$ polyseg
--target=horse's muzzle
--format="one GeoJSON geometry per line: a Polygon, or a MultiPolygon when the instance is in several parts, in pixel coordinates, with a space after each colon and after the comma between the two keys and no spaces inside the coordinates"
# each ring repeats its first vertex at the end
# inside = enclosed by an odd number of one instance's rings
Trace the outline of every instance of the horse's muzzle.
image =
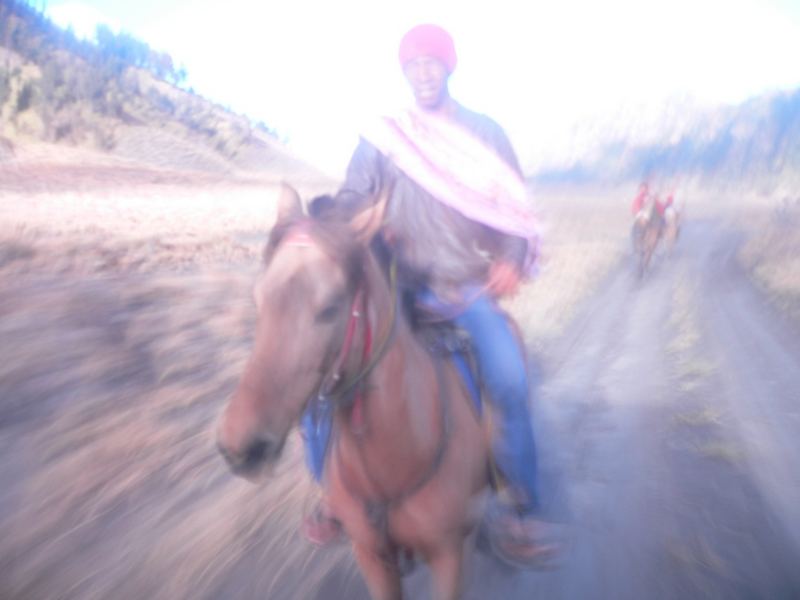
{"type": "Polygon", "coordinates": [[[241,452],[233,452],[218,441],[218,449],[234,474],[250,479],[256,477],[261,471],[265,465],[275,462],[281,455],[285,442],[285,438],[278,440],[268,437],[256,438],[241,452]]]}

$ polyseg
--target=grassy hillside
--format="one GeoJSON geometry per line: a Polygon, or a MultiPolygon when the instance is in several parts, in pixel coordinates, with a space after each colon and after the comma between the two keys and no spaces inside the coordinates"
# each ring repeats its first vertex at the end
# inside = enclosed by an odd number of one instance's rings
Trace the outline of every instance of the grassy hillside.
{"type": "Polygon", "coordinates": [[[689,104],[675,104],[664,108],[661,119],[652,123],[642,132],[633,115],[624,115],[626,122],[612,123],[602,131],[601,139],[592,140],[591,149],[563,164],[541,170],[535,175],[539,181],[597,182],[646,177],[692,179],[740,184],[744,181],[759,186],[778,186],[797,189],[800,179],[800,90],[761,95],[739,105],[700,109],[689,104]]]}
{"type": "Polygon", "coordinates": [[[314,169],[291,155],[266,125],[252,121],[179,86],[186,76],[185,70],[174,66],[170,56],[155,50],[126,34],[114,34],[106,28],[99,28],[96,43],[77,39],[70,31],[59,28],[25,2],[14,0],[0,2],[0,161],[11,156],[15,147],[33,142],[46,142],[94,149],[161,167],[222,172],[245,170],[279,172],[286,176],[314,173],[314,169]]]}

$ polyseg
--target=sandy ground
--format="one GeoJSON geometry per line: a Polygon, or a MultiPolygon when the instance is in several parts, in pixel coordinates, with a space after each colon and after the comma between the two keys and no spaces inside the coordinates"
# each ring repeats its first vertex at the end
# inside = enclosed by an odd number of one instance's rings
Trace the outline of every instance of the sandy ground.
{"type": "MultiPolygon", "coordinates": [[[[148,171],[115,173],[113,163],[98,171],[72,163],[0,178],[0,538],[0,598],[365,598],[365,589],[347,547],[313,551],[297,534],[298,521],[311,493],[295,437],[274,479],[257,487],[231,477],[213,447],[212,426],[248,355],[254,317],[250,288],[274,209],[275,183],[148,171]]],[[[542,487],[547,515],[564,524],[567,545],[558,570],[541,573],[513,572],[479,551],[470,556],[465,597],[632,598],[786,598],[799,595],[800,483],[797,478],[800,366],[795,330],[751,286],[735,260],[743,237],[713,217],[690,221],[674,255],[660,258],[644,282],[633,277],[627,255],[627,190],[537,194],[549,227],[543,272],[508,305],[523,326],[539,378],[534,407],[542,457],[542,487]]],[[[421,568],[406,580],[410,598],[426,597],[427,573],[421,568]]]]}

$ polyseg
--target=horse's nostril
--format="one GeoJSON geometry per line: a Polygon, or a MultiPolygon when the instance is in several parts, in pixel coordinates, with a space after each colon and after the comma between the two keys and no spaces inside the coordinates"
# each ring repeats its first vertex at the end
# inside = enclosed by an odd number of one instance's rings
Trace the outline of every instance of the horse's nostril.
{"type": "Polygon", "coordinates": [[[225,446],[224,444],[218,443],[218,448],[230,468],[235,474],[247,477],[259,472],[264,463],[269,462],[275,459],[280,455],[283,445],[283,441],[274,441],[267,438],[252,441],[242,452],[236,452],[225,446]]]}
{"type": "Polygon", "coordinates": [[[272,445],[270,441],[266,440],[255,440],[249,447],[245,456],[244,465],[245,468],[251,468],[257,466],[264,461],[269,454],[272,445]]]}

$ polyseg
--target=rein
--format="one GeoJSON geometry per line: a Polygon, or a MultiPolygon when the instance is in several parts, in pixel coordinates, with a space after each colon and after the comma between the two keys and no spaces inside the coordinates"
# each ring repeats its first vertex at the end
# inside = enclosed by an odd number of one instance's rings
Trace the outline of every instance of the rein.
{"type": "MultiPolygon", "coordinates": [[[[362,443],[366,430],[363,424],[365,405],[363,386],[369,376],[385,355],[391,343],[397,326],[398,315],[397,262],[392,260],[389,271],[389,283],[391,299],[389,323],[376,350],[372,352],[373,334],[367,312],[367,290],[363,281],[359,285],[353,297],[342,345],[332,366],[323,378],[316,396],[313,400],[318,410],[328,406],[338,409],[352,408],[351,419],[351,429],[355,436],[358,459],[369,485],[378,492],[378,498],[364,500],[368,518],[390,546],[388,531],[388,512],[416,493],[433,478],[443,462],[451,435],[450,402],[440,360],[435,359],[435,366],[439,404],[440,436],[434,455],[422,475],[399,493],[389,494],[383,491],[368,466],[362,443]],[[354,345],[359,321],[363,318],[363,345],[360,368],[351,378],[341,381],[354,345]]],[[[346,481],[346,468],[342,473],[344,487],[355,497],[354,486],[346,481]]],[[[341,444],[336,443],[336,459],[342,464],[341,444]]],[[[302,233],[298,243],[306,244],[310,242],[309,235],[302,233]]]]}
{"type": "Polygon", "coordinates": [[[393,259],[390,268],[390,289],[392,300],[390,310],[389,325],[376,352],[369,359],[372,343],[372,331],[366,313],[366,296],[363,283],[359,286],[354,297],[346,329],[344,341],[333,367],[323,379],[317,398],[318,402],[332,402],[337,405],[346,404],[349,396],[368,376],[384,356],[388,348],[393,335],[397,318],[397,265],[393,259]],[[364,350],[362,356],[362,363],[367,362],[357,373],[338,388],[344,366],[352,348],[358,320],[364,316],[364,350]]]}

